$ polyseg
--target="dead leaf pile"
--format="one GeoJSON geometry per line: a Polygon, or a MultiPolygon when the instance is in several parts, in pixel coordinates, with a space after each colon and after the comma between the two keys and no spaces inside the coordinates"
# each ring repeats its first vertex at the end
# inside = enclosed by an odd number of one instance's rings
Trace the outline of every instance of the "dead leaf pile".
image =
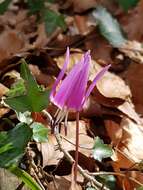
{"type": "MultiPolygon", "coordinates": [[[[25,58],[28,63],[28,65],[38,84],[43,86],[47,89],[51,89],[64,63],[66,47],[69,45],[71,54],[69,63],[65,75],[70,71],[75,63],[81,59],[85,51],[91,50],[92,59],[90,65],[90,69],[88,85],[90,85],[99,71],[106,65],[111,64],[111,68],[108,71],[97,84],[84,106],[80,114],[79,131],[79,164],[83,169],[91,174],[98,172],[108,172],[115,177],[114,189],[133,190],[143,184],[142,166],[143,154],[143,75],[143,49],[142,45],[143,37],[142,23],[143,17],[143,0],[139,1],[138,5],[125,12],[117,2],[119,1],[97,0],[82,1],[80,0],[69,0],[67,1],[61,0],[50,6],[65,16],[67,28],[64,32],[58,29],[49,36],[45,31],[45,27],[44,23],[38,22],[35,15],[28,15],[27,9],[23,6],[15,4],[6,11],[0,18],[0,92],[1,103],[0,106],[0,120],[1,124],[0,131],[8,130],[5,118],[17,123],[17,117],[15,113],[2,102],[12,84],[17,81],[20,76],[19,69],[20,59],[25,58]],[[121,47],[113,47],[109,41],[103,37],[99,29],[97,20],[92,18],[91,13],[98,5],[106,7],[113,17],[116,17],[125,33],[126,42],[121,47]],[[102,162],[93,158],[93,149],[94,141],[96,136],[98,136],[113,149],[113,154],[111,158],[102,160],[102,162]]],[[[31,148],[35,155],[34,160],[36,167],[41,169],[47,178],[40,180],[45,189],[54,190],[79,190],[83,189],[87,190],[92,189],[92,183],[89,183],[79,172],[77,178],[77,184],[73,178],[73,167],[59,148],[54,134],[49,134],[47,143],[37,143],[33,142],[31,148]],[[36,150],[40,154],[39,158],[36,150]]],[[[67,131],[67,136],[65,133],[64,122],[61,123],[60,130],[60,135],[62,148],[71,155],[74,160],[75,154],[75,148],[76,130],[75,113],[69,113],[67,131]]],[[[31,113],[35,121],[43,123],[45,127],[50,128],[49,124],[43,113],[31,113]]],[[[57,107],[49,103],[47,110],[53,118],[56,111],[57,107]]],[[[101,174],[97,180],[101,181],[101,174]]],[[[104,178],[105,185],[108,186],[107,182],[104,178]]]]}

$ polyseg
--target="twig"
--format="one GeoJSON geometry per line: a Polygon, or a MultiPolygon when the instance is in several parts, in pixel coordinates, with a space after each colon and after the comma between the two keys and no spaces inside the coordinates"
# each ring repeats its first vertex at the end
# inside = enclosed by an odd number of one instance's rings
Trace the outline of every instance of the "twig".
{"type": "MultiPolygon", "coordinates": [[[[60,137],[66,141],[74,146],[76,146],[75,143],[74,143],[68,139],[64,136],[60,134],[60,137]]],[[[85,149],[88,150],[92,150],[94,148],[92,147],[87,147],[80,145],[79,144],[79,148],[85,149]]]]}
{"type": "MultiPolygon", "coordinates": [[[[89,174],[88,173],[87,171],[83,170],[81,166],[77,165],[77,168],[81,175],[89,181],[93,183],[96,187],[101,188],[99,189],[103,188],[103,190],[109,190],[109,188],[105,187],[103,187],[103,184],[97,181],[94,177],[89,174]]],[[[60,151],[64,153],[64,155],[71,164],[73,164],[75,161],[69,153],[62,147],[60,134],[57,132],[56,131],[55,136],[56,140],[58,144],[60,151]]],[[[45,110],[41,112],[44,113],[45,116],[48,117],[49,122],[52,123],[53,120],[50,114],[46,112],[48,111],[45,110]]]]}
{"type": "MultiPolygon", "coordinates": [[[[96,186],[100,188],[102,188],[102,184],[99,182],[92,176],[87,173],[87,171],[83,170],[81,166],[80,168],[79,164],[77,167],[79,172],[80,172],[81,175],[89,181],[90,181],[96,186]]],[[[64,155],[71,164],[73,164],[75,161],[69,153],[62,147],[60,135],[57,133],[55,135],[60,151],[61,151],[65,154],[64,155]]],[[[104,187],[103,190],[110,190],[106,187],[104,187]]]]}
{"type": "Polygon", "coordinates": [[[132,177],[128,176],[126,175],[128,174],[120,173],[113,172],[109,172],[99,171],[101,172],[89,173],[89,174],[94,176],[103,175],[113,175],[127,178],[132,181],[141,186],[143,186],[143,184],[139,182],[139,181],[132,177]]]}

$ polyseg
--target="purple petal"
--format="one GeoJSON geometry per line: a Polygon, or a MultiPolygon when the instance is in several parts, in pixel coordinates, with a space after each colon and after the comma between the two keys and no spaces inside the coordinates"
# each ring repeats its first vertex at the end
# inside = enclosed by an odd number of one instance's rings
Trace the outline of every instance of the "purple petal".
{"type": "Polygon", "coordinates": [[[96,84],[98,80],[100,80],[105,73],[106,72],[107,72],[111,65],[108,65],[105,67],[97,74],[92,83],[87,90],[85,97],[85,101],[86,100],[92,91],[96,84]]]}
{"type": "Polygon", "coordinates": [[[89,68],[89,64],[90,56],[88,52],[81,60],[81,61],[76,64],[67,76],[63,81],[58,91],[53,99],[53,103],[55,104],[62,109],[63,107],[67,107],[67,109],[74,109],[76,110],[80,108],[85,93],[88,77],[89,68]],[[86,59],[86,64],[85,62],[86,59]],[[87,58],[88,56],[88,60],[87,58]]]}
{"type": "Polygon", "coordinates": [[[50,99],[53,99],[53,95],[55,94],[57,85],[58,85],[60,81],[63,77],[65,73],[67,66],[69,63],[70,52],[69,51],[69,47],[67,47],[66,56],[65,61],[63,67],[56,80],[52,88],[50,95],[50,99]]]}
{"type": "Polygon", "coordinates": [[[85,55],[84,62],[84,66],[83,64],[82,69],[77,76],[76,80],[75,78],[75,83],[73,88],[71,88],[71,93],[70,91],[71,96],[68,99],[66,103],[66,106],[71,109],[79,111],[82,109],[82,103],[84,99],[87,85],[89,72],[89,67],[90,57],[89,53],[85,55]]]}

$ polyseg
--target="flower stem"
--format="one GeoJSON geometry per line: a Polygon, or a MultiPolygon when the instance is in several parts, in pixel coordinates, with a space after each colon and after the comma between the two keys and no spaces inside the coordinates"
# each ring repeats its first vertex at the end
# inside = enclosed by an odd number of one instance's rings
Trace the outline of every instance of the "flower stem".
{"type": "Polygon", "coordinates": [[[76,143],[75,158],[74,173],[74,177],[75,183],[77,181],[77,177],[78,165],[78,156],[79,142],[79,112],[77,112],[76,115],[76,143]]]}

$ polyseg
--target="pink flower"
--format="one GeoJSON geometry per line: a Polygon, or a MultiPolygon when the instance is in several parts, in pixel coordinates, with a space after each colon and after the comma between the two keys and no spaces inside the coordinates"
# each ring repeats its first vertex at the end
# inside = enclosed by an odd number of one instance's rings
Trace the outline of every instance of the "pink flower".
{"type": "Polygon", "coordinates": [[[87,85],[89,73],[89,68],[91,60],[90,51],[86,52],[80,61],[74,65],[74,66],[67,76],[63,79],[67,66],[69,63],[69,58],[70,54],[69,52],[69,48],[67,48],[66,57],[65,62],[62,69],[57,78],[57,79],[54,84],[50,95],[50,100],[58,107],[62,110],[63,109],[76,111],[80,111],[82,108],[85,102],[89,96],[91,92],[95,86],[98,80],[100,80],[104,73],[109,69],[110,65],[107,66],[102,69],[95,77],[91,85],[87,88],[87,85]],[[63,80],[63,81],[60,80],[64,79],[63,80]]]}

